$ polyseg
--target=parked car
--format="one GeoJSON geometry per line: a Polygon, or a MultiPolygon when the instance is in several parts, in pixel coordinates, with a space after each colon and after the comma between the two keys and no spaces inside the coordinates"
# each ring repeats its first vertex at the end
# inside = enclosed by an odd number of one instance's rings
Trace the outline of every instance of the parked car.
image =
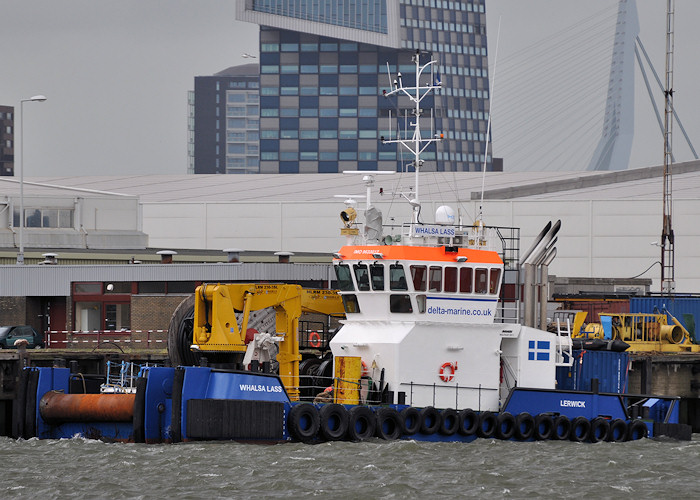
{"type": "Polygon", "coordinates": [[[21,325],[19,326],[0,326],[0,348],[4,349],[9,348],[16,348],[18,340],[27,340],[27,349],[36,348],[42,348],[44,345],[43,337],[32,327],[27,325],[21,325]]]}

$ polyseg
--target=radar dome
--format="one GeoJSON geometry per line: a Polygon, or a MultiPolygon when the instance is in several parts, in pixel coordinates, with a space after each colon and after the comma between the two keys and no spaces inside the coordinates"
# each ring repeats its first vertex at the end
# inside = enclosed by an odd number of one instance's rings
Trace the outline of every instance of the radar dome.
{"type": "Polygon", "coordinates": [[[455,224],[455,215],[454,211],[451,207],[447,206],[441,206],[437,208],[435,216],[435,222],[438,224],[455,224]]]}

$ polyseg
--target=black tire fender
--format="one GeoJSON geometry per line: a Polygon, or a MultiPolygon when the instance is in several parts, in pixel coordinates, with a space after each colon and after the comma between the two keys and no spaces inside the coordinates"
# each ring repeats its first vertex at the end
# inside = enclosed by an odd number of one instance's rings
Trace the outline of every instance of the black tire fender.
{"type": "Polygon", "coordinates": [[[407,435],[411,435],[415,434],[420,431],[422,420],[419,410],[414,407],[407,407],[400,411],[400,416],[402,421],[403,427],[403,433],[407,435]]]}
{"type": "Polygon", "coordinates": [[[319,412],[313,404],[309,403],[301,403],[295,405],[290,409],[287,420],[287,427],[290,435],[294,440],[302,442],[310,442],[315,438],[319,430],[320,424],[319,412]]]}
{"type": "Polygon", "coordinates": [[[595,443],[603,441],[607,441],[609,438],[611,428],[610,421],[602,417],[596,417],[591,421],[591,425],[590,434],[589,438],[592,443],[595,443]]]}
{"type": "Polygon", "coordinates": [[[591,427],[591,422],[584,417],[580,416],[574,418],[571,422],[571,426],[570,433],[569,437],[571,441],[582,442],[588,440],[590,435],[591,427]]]}
{"type": "Polygon", "coordinates": [[[534,435],[535,439],[540,440],[547,440],[552,438],[554,426],[554,421],[551,415],[544,414],[540,414],[535,417],[534,435]]]}
{"type": "Polygon", "coordinates": [[[420,409],[421,423],[420,432],[427,435],[431,435],[438,431],[441,425],[441,421],[440,414],[434,407],[430,406],[420,409]]]}
{"type": "Polygon", "coordinates": [[[395,409],[382,407],[376,410],[375,414],[376,420],[376,427],[375,432],[377,437],[386,440],[394,440],[399,438],[403,431],[403,427],[399,413],[395,409]]]}
{"type": "Polygon", "coordinates": [[[471,409],[463,409],[459,414],[459,426],[458,430],[461,435],[468,436],[474,435],[477,431],[479,427],[479,417],[476,412],[471,409]]]}
{"type": "Polygon", "coordinates": [[[459,428],[460,422],[459,415],[456,410],[447,408],[441,411],[440,414],[441,424],[439,429],[439,433],[446,436],[450,436],[455,434],[459,428]]]}
{"type": "Polygon", "coordinates": [[[508,440],[512,438],[514,434],[515,430],[515,417],[511,414],[507,412],[503,412],[498,414],[497,418],[496,431],[496,437],[503,440],[508,440]]]}
{"type": "Polygon", "coordinates": [[[630,442],[631,441],[642,439],[648,437],[648,428],[644,422],[640,420],[635,420],[630,423],[627,438],[630,442]]]}
{"type": "Polygon", "coordinates": [[[526,412],[522,412],[515,417],[515,432],[514,434],[517,439],[523,441],[527,440],[532,439],[535,429],[535,419],[530,414],[526,412]]]}
{"type": "Polygon", "coordinates": [[[627,440],[628,434],[628,425],[624,420],[620,419],[616,419],[611,422],[610,426],[610,430],[608,438],[609,442],[623,442],[627,440]]]}
{"type": "Polygon", "coordinates": [[[477,431],[477,435],[482,438],[489,438],[493,437],[496,431],[497,423],[497,418],[495,414],[488,411],[479,413],[479,426],[477,431]]]}
{"type": "Polygon", "coordinates": [[[560,415],[555,418],[553,422],[553,426],[552,439],[557,440],[564,440],[568,438],[571,430],[571,420],[567,417],[563,415],[560,415]]]}
{"type": "Polygon", "coordinates": [[[365,406],[355,406],[350,409],[348,413],[347,440],[355,442],[360,441],[364,441],[373,437],[375,433],[376,425],[376,421],[375,416],[371,410],[365,406]]]}
{"type": "Polygon", "coordinates": [[[320,435],[324,440],[331,441],[335,441],[343,439],[347,432],[348,426],[348,413],[344,406],[333,403],[323,405],[319,411],[319,429],[320,435]]]}

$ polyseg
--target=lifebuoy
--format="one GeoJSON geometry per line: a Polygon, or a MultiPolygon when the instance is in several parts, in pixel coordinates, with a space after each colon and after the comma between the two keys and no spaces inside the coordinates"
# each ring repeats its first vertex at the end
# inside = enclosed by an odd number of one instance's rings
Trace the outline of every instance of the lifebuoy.
{"type": "Polygon", "coordinates": [[[368,377],[369,375],[369,370],[367,364],[363,361],[361,359],[361,377],[368,377]]]}
{"type": "Polygon", "coordinates": [[[318,333],[314,331],[310,333],[309,338],[309,344],[314,348],[319,348],[321,345],[321,339],[318,333]]]}
{"type": "Polygon", "coordinates": [[[455,373],[457,369],[457,363],[447,362],[440,367],[439,374],[440,379],[444,382],[449,382],[453,380],[455,373]]]}

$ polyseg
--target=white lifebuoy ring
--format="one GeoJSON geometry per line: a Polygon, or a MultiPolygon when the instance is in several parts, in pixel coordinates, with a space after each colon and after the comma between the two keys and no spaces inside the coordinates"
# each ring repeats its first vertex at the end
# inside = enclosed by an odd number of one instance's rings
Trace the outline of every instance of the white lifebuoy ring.
{"type": "Polygon", "coordinates": [[[455,373],[457,369],[457,363],[447,362],[440,367],[439,374],[440,379],[444,382],[449,382],[453,380],[455,373]]]}

